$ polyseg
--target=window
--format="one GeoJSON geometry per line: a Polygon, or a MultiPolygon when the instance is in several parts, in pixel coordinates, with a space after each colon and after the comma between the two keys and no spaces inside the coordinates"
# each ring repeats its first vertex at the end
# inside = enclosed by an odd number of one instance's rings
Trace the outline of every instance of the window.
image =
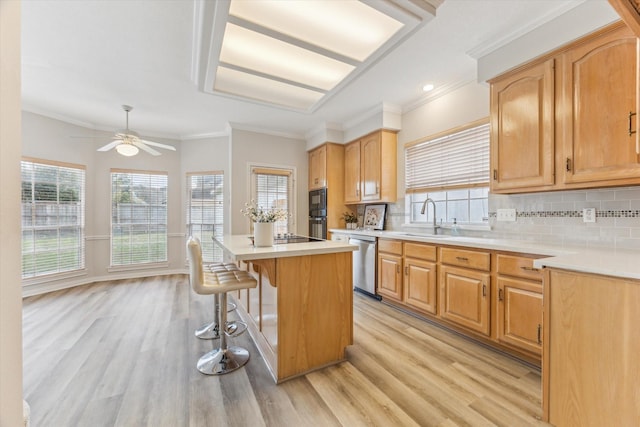
{"type": "Polygon", "coordinates": [[[257,205],[266,210],[275,209],[280,209],[288,211],[290,215],[288,220],[277,221],[274,225],[274,231],[276,234],[293,232],[293,221],[295,217],[295,203],[293,198],[294,188],[293,169],[267,168],[251,166],[252,199],[256,201],[257,205]]]}
{"type": "Polygon", "coordinates": [[[26,159],[21,162],[21,180],[22,190],[21,194],[22,216],[22,278],[30,278],[44,275],[85,269],[84,223],[85,181],[86,167],[82,166],[36,160],[26,159]]]}
{"type": "Polygon", "coordinates": [[[187,195],[188,199],[187,214],[187,236],[193,236],[200,239],[202,246],[203,262],[222,262],[222,251],[219,246],[213,243],[212,236],[221,237],[223,233],[223,187],[224,181],[222,172],[209,172],[207,173],[187,173],[187,195]]]}
{"type": "Polygon", "coordinates": [[[112,191],[111,258],[111,264],[115,266],[132,265],[167,261],[167,174],[162,172],[144,172],[121,170],[111,170],[112,191]]]}
{"type": "Polygon", "coordinates": [[[461,128],[436,135],[414,143],[408,144],[405,149],[406,201],[410,223],[433,223],[433,213],[428,208],[428,215],[420,214],[425,198],[431,198],[436,204],[437,222],[451,223],[455,222],[472,224],[486,223],[488,219],[489,163],[489,124],[484,120],[461,128]]]}

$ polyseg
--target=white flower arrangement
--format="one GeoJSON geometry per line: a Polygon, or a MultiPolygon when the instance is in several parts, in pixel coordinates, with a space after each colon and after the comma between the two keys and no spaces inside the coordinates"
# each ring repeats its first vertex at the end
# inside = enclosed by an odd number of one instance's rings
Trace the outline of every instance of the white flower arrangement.
{"type": "Polygon", "coordinates": [[[290,215],[286,210],[280,209],[274,209],[266,210],[256,204],[255,200],[251,200],[251,203],[245,203],[245,207],[241,209],[241,213],[249,218],[252,222],[263,223],[269,223],[287,219],[290,215]]]}

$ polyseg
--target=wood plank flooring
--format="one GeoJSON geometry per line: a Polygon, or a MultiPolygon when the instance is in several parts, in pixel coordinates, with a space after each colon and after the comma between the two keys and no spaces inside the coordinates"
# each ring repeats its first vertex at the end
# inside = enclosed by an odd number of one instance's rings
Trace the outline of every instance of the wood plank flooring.
{"type": "Polygon", "coordinates": [[[354,345],[348,348],[348,361],[278,385],[274,384],[248,333],[231,341],[250,350],[251,359],[244,369],[219,377],[201,375],[195,368],[197,358],[214,347],[214,342],[197,339],[192,332],[212,316],[212,297],[196,295],[190,288],[186,276],[176,275],[93,284],[24,299],[24,394],[31,407],[33,427],[98,426],[471,426],[525,426],[548,425],[537,420],[541,414],[540,373],[524,364],[359,294],[354,297],[354,345]]]}

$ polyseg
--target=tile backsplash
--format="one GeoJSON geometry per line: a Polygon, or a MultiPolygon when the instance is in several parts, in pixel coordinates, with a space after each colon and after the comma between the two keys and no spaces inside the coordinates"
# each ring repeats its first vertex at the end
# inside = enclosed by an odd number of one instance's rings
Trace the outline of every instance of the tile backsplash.
{"type": "MultiPolygon", "coordinates": [[[[460,229],[460,234],[468,236],[525,240],[553,245],[640,250],[640,187],[622,187],[616,188],[507,195],[489,194],[489,230],[470,230],[460,229]],[[510,208],[516,210],[517,218],[516,222],[507,222],[497,221],[497,209],[510,208]],[[582,216],[584,208],[596,208],[596,223],[584,223],[582,216]]],[[[408,220],[408,215],[404,212],[405,206],[404,199],[399,199],[397,203],[388,205],[385,230],[401,230],[408,220]]]]}

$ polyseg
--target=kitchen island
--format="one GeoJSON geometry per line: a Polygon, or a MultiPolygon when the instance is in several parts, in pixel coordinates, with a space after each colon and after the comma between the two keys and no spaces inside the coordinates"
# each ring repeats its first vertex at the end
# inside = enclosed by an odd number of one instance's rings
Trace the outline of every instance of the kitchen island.
{"type": "Polygon", "coordinates": [[[224,250],[225,261],[246,263],[246,268],[259,279],[257,288],[230,293],[238,303],[238,314],[248,325],[248,329],[269,370],[277,383],[344,360],[346,346],[353,344],[353,318],[352,253],[357,247],[343,242],[325,241],[313,241],[302,243],[278,244],[271,247],[254,247],[248,235],[226,235],[213,241],[224,250]]]}

